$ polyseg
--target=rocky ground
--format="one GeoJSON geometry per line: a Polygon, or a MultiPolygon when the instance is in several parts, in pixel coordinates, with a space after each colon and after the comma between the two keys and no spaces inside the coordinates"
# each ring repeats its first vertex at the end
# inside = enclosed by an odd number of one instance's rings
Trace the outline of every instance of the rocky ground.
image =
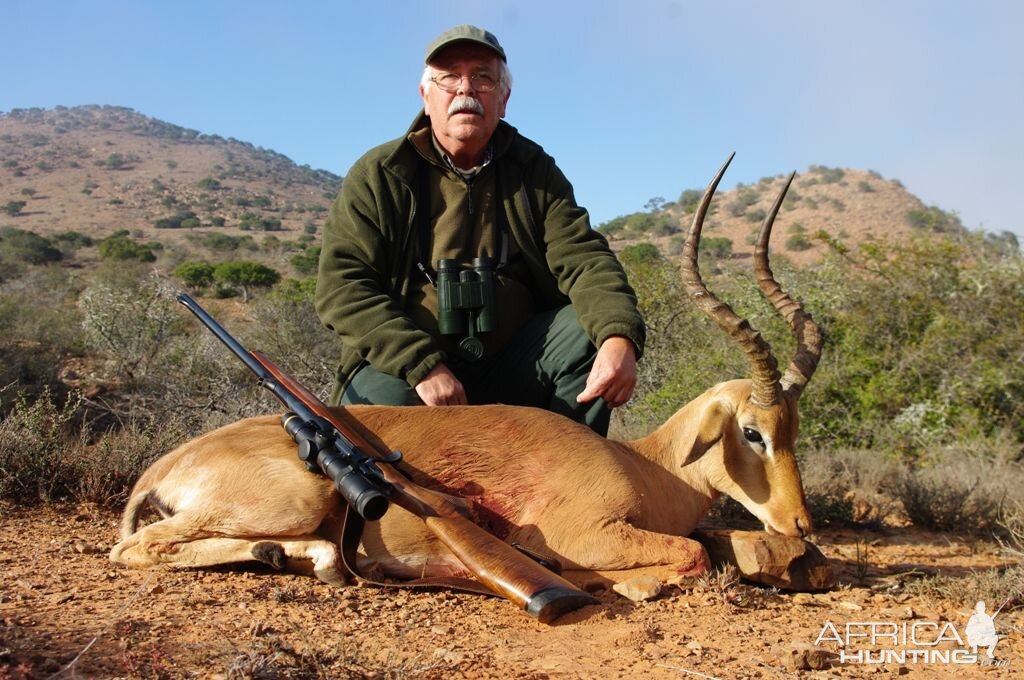
{"type": "MultiPolygon", "coordinates": [[[[602,604],[571,614],[552,626],[540,625],[501,599],[441,592],[413,593],[354,587],[337,591],[308,578],[274,573],[262,568],[176,572],[127,570],[109,565],[105,553],[115,541],[117,518],[107,511],[66,506],[38,509],[0,508],[0,678],[660,678],[887,677],[1019,677],[1024,668],[1024,611],[1001,611],[994,622],[1001,639],[996,650],[997,666],[947,664],[942,662],[839,663],[836,640],[823,640],[818,650],[810,649],[830,622],[841,637],[850,623],[873,622],[916,629],[928,641],[950,626],[962,636],[976,603],[967,590],[950,589],[943,597],[915,595],[910,583],[932,575],[961,576],[1014,562],[996,546],[964,538],[902,530],[868,533],[849,530],[821,532],[815,540],[834,565],[840,585],[828,594],[791,594],[737,583],[724,571],[685,587],[670,587],[652,601],[634,603],[610,591],[598,593],[602,604]]],[[[913,645],[867,644],[859,637],[860,650],[914,649],[913,645]]],[[[960,646],[948,639],[929,649],[952,650],[960,646]]]]}

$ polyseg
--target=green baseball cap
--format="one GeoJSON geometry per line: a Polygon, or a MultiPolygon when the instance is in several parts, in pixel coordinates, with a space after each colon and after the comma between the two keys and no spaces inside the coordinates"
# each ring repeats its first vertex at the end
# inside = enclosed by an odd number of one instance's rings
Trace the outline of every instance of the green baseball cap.
{"type": "Polygon", "coordinates": [[[432,41],[427,47],[425,59],[425,63],[429,64],[434,57],[442,50],[455,43],[466,42],[478,44],[495,52],[507,64],[506,54],[495,36],[486,30],[468,24],[454,27],[443,33],[432,41]]]}

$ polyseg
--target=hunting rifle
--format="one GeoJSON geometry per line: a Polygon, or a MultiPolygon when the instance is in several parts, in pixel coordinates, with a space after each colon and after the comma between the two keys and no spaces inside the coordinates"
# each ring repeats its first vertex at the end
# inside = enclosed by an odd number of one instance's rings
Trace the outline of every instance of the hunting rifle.
{"type": "MultiPolygon", "coordinates": [[[[340,407],[333,410],[259,351],[248,351],[186,293],[176,297],[189,310],[258,377],[260,384],[271,392],[289,411],[282,419],[282,424],[298,445],[298,455],[310,472],[319,472],[330,478],[349,508],[346,524],[352,519],[361,530],[361,519],[352,517],[352,510],[367,521],[380,520],[392,502],[419,517],[490,592],[506,598],[542,622],[547,623],[568,612],[599,601],[595,598],[473,523],[462,514],[465,508],[448,496],[416,484],[395,467],[401,455],[372,444],[353,427],[354,417],[340,407]]],[[[346,567],[353,571],[354,554],[345,556],[346,567]]],[[[455,579],[445,579],[434,583],[449,586],[455,579]]],[[[467,588],[480,593],[480,588],[467,588]]]]}

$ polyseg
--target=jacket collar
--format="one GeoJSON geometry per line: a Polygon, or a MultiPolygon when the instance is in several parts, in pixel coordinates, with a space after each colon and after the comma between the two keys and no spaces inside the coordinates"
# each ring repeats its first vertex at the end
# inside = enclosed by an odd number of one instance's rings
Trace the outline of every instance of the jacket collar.
{"type": "MultiPolygon", "coordinates": [[[[408,162],[421,156],[410,140],[410,136],[417,131],[430,127],[430,120],[423,109],[417,115],[393,152],[386,157],[383,162],[385,166],[410,185],[413,181],[418,163],[408,162]]],[[[492,137],[492,146],[495,160],[504,155],[509,149],[518,133],[516,128],[501,120],[492,137]]]]}

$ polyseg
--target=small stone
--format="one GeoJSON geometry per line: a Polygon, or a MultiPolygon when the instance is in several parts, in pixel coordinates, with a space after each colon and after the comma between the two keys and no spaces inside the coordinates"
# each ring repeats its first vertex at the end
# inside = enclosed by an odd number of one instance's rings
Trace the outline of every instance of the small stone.
{"type": "Polygon", "coordinates": [[[847,601],[843,601],[839,603],[840,608],[846,609],[850,611],[859,611],[864,610],[862,606],[854,602],[847,601]]]}
{"type": "Polygon", "coordinates": [[[912,620],[918,617],[916,613],[911,607],[903,607],[886,608],[882,610],[882,618],[889,620],[912,620]]]}
{"type": "Polygon", "coordinates": [[[792,598],[792,603],[797,605],[806,606],[811,606],[816,604],[813,596],[807,593],[796,593],[792,598]]]}
{"type": "Polygon", "coordinates": [[[658,596],[661,591],[661,585],[656,577],[649,575],[644,575],[613,585],[613,590],[623,596],[635,602],[646,601],[658,596]]]}
{"type": "Polygon", "coordinates": [[[76,541],[74,547],[76,553],[88,555],[99,554],[105,551],[102,548],[93,544],[82,541],[76,541]]]}
{"type": "Polygon", "coordinates": [[[830,668],[837,655],[829,650],[806,643],[794,643],[783,653],[783,661],[789,671],[808,670],[822,670],[830,668]]]}

